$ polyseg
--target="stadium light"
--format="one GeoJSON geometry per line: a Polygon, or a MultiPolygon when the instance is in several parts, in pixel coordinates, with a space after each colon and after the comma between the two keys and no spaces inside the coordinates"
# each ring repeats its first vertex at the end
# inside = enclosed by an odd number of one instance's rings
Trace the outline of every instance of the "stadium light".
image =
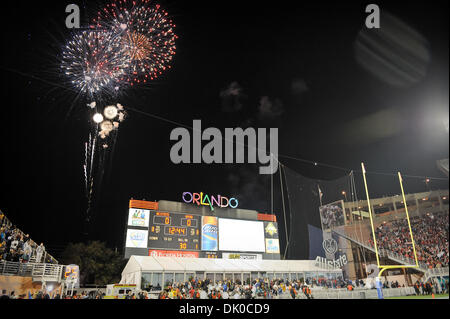
{"type": "Polygon", "coordinates": [[[93,118],[94,122],[98,124],[102,123],[104,119],[102,114],[98,113],[96,113],[93,118]]]}

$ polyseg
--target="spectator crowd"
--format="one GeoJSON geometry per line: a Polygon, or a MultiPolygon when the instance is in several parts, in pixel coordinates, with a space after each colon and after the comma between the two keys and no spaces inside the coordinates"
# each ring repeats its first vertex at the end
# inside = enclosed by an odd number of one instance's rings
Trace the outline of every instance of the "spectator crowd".
{"type": "MultiPolygon", "coordinates": [[[[308,284],[302,280],[291,280],[276,279],[270,280],[266,278],[253,280],[251,283],[243,283],[239,280],[233,281],[229,280],[224,282],[220,281],[213,283],[208,279],[203,280],[193,279],[183,283],[174,282],[170,283],[163,289],[158,285],[155,289],[157,294],[159,291],[158,299],[313,299],[312,289],[332,287],[338,289],[345,289],[349,291],[360,288],[368,288],[375,289],[374,286],[366,285],[363,280],[357,280],[353,282],[342,280],[337,280],[335,285],[330,284],[325,281],[317,281],[314,279],[308,284]]],[[[48,291],[44,289],[33,293],[29,292],[27,294],[17,295],[13,292],[7,295],[5,290],[0,296],[0,299],[69,299],[73,300],[82,299],[105,299],[105,293],[100,290],[86,292],[88,291],[75,292],[72,296],[69,292],[60,295],[60,291],[48,291]]],[[[416,295],[430,295],[434,293],[448,293],[449,289],[449,284],[448,280],[437,281],[433,279],[427,282],[418,281],[414,284],[414,288],[416,295]]],[[[146,290],[134,292],[130,290],[124,297],[124,299],[155,299],[155,295],[151,298],[153,287],[148,287],[146,290]]],[[[397,288],[406,287],[396,282],[391,282],[385,281],[382,288],[397,288]]]]}
{"type": "Polygon", "coordinates": [[[444,293],[448,294],[449,292],[449,281],[447,280],[442,280],[440,281],[438,280],[433,279],[426,282],[416,281],[415,285],[414,283],[414,288],[416,295],[431,295],[434,293],[444,293]]]}
{"type": "Polygon", "coordinates": [[[17,228],[8,220],[4,214],[0,210],[0,261],[5,261],[25,263],[30,262],[33,256],[33,262],[39,263],[44,262],[51,263],[56,261],[51,258],[51,256],[46,254],[45,247],[42,243],[39,245],[32,241],[29,235],[24,233],[17,228]]]}
{"type": "Polygon", "coordinates": [[[219,281],[215,283],[207,279],[203,280],[193,279],[184,283],[172,283],[159,294],[159,299],[274,299],[283,296],[289,296],[293,299],[303,298],[312,299],[310,286],[300,281],[296,280],[291,281],[287,280],[271,280],[267,279],[258,279],[254,280],[250,283],[243,283],[239,280],[233,281],[219,281]]]}
{"type": "Polygon", "coordinates": [[[356,288],[364,288],[364,281],[360,280],[353,281],[340,279],[312,278],[296,280],[262,278],[256,279],[251,282],[242,283],[240,280],[232,281],[231,280],[212,282],[208,279],[203,280],[193,279],[184,283],[171,283],[159,295],[159,299],[274,299],[284,298],[300,299],[312,299],[311,288],[344,289],[351,291],[356,288]]]}
{"type": "MultiPolygon", "coordinates": [[[[429,214],[418,217],[411,218],[411,227],[414,238],[417,257],[420,263],[426,264],[428,268],[448,267],[449,257],[449,213],[441,213],[439,214],[429,214]]],[[[398,254],[411,259],[415,258],[408,224],[406,219],[384,223],[378,227],[375,231],[378,249],[384,249],[398,254]]],[[[373,240],[369,238],[369,244],[374,246],[373,240]]]]}

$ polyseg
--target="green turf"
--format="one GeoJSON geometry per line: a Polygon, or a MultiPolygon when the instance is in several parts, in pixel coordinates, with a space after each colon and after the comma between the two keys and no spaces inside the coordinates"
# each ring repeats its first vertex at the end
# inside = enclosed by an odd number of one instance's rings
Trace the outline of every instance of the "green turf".
{"type": "MultiPolygon", "coordinates": [[[[430,295],[421,295],[417,296],[408,296],[392,297],[384,298],[387,299],[432,299],[432,296],[430,295]]],[[[437,294],[439,295],[435,295],[435,298],[443,299],[444,298],[449,298],[449,294],[437,294]]]]}

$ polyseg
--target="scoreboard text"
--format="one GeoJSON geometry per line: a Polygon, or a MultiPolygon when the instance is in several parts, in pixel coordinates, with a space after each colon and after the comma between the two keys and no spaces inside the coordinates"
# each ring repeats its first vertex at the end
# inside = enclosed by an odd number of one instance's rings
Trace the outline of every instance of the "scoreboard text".
{"type": "Polygon", "coordinates": [[[185,214],[150,211],[149,230],[149,235],[148,248],[151,249],[176,250],[189,250],[200,251],[200,238],[201,234],[200,225],[200,216],[189,215],[185,214]]]}

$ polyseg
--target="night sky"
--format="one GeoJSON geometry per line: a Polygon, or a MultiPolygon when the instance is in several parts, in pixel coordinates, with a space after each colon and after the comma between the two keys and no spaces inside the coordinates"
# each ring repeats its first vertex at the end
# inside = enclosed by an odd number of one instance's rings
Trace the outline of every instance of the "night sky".
{"type": "MultiPolygon", "coordinates": [[[[116,101],[126,106],[192,127],[193,119],[201,119],[203,128],[250,127],[278,127],[280,161],[292,170],[311,178],[330,179],[342,176],[345,171],[299,162],[286,156],[358,170],[362,161],[372,171],[438,177],[444,176],[436,167],[436,160],[449,157],[448,116],[448,4],[443,1],[377,1],[382,13],[388,12],[392,18],[386,21],[385,30],[396,34],[397,38],[379,42],[373,49],[402,71],[393,84],[389,66],[375,74],[364,67],[371,61],[358,50],[359,33],[364,27],[366,5],[373,2],[345,1],[316,2],[280,1],[271,2],[225,1],[159,1],[177,25],[176,32],[179,37],[173,68],[153,83],[128,90],[116,101]]],[[[9,219],[36,241],[45,243],[50,252],[57,256],[68,242],[82,242],[83,216],[87,205],[84,190],[84,145],[89,133],[88,100],[82,97],[76,99],[73,90],[58,70],[58,55],[71,32],[65,26],[65,7],[72,2],[80,5],[83,23],[91,19],[102,2],[88,1],[42,1],[25,4],[17,1],[2,4],[0,29],[2,42],[0,66],[2,100],[0,206],[9,219]]],[[[131,197],[136,199],[181,201],[181,193],[187,191],[238,197],[242,208],[270,211],[270,177],[258,175],[258,165],[173,165],[170,160],[170,132],[177,126],[130,110],[127,119],[120,128],[116,145],[102,184],[98,190],[90,239],[105,241],[112,248],[122,249],[128,203],[131,197]]],[[[275,213],[281,217],[278,173],[275,178],[275,213]]]]}

